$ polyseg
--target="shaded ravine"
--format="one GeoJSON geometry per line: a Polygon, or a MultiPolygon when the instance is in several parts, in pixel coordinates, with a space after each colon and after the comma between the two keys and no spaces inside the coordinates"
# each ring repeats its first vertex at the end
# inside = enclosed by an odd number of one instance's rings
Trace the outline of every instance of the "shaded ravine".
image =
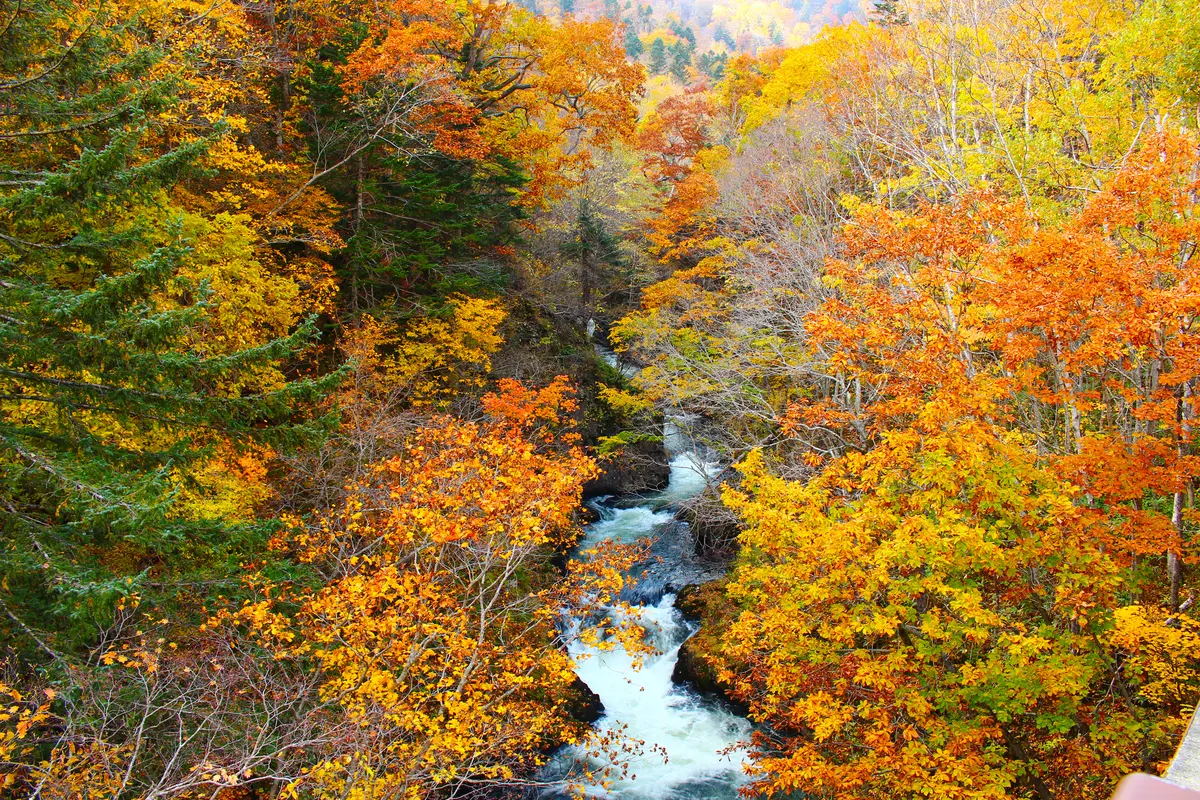
{"type": "MultiPolygon", "coordinates": [[[[587,549],[607,539],[628,543],[651,538],[654,563],[640,567],[647,574],[624,595],[657,652],[636,669],[633,658],[621,647],[602,652],[579,643],[577,636],[569,636],[576,673],[601,699],[606,713],[595,723],[594,737],[615,733],[643,743],[637,752],[627,756],[628,776],[612,778],[607,789],[592,785],[587,791],[594,796],[646,800],[726,800],[737,797],[737,788],[744,783],[742,767],[747,755],[737,744],[749,738],[750,723],[715,702],[671,681],[680,646],[696,629],[674,606],[674,589],[716,578],[719,573],[694,558],[686,525],[675,518],[674,504],[700,493],[720,468],[715,461],[706,459],[670,419],[665,426],[664,441],[671,460],[670,482],[664,491],[638,499],[636,506],[622,498],[601,497],[591,503],[601,519],[587,526],[579,549],[587,549]]],[[[587,759],[584,748],[573,747],[558,752],[547,769],[546,778],[557,781],[586,762],[593,769],[605,765],[587,759]]],[[[612,366],[622,369],[611,352],[596,348],[612,366]]],[[[567,622],[576,629],[589,621],[574,619],[567,622]]],[[[545,797],[562,797],[562,791],[551,791],[545,797]]]]}

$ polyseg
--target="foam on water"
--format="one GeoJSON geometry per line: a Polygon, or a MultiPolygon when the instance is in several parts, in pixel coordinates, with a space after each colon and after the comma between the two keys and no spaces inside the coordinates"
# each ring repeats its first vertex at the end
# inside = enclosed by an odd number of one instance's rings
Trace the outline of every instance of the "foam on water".
{"type": "MultiPolygon", "coordinates": [[[[632,657],[622,647],[603,652],[577,643],[571,647],[579,677],[602,699],[606,713],[596,725],[597,737],[613,732],[644,742],[638,753],[628,758],[628,777],[615,778],[606,789],[592,786],[591,793],[598,796],[660,800],[671,798],[733,798],[744,779],[742,767],[748,755],[736,745],[750,736],[747,721],[671,683],[680,645],[693,632],[673,605],[674,595],[667,594],[657,605],[636,608],[637,619],[661,653],[644,659],[640,669],[636,668],[632,657]]],[[[560,759],[583,759],[583,750],[576,749],[560,755],[560,759]]]]}
{"type": "Polygon", "coordinates": [[[587,526],[581,546],[588,547],[606,540],[612,540],[625,543],[632,543],[652,535],[655,529],[672,521],[674,517],[670,511],[663,510],[657,511],[645,506],[638,506],[631,508],[612,508],[600,503],[594,506],[601,516],[600,520],[587,526]]]}
{"type": "Polygon", "coordinates": [[[597,343],[593,345],[594,349],[602,360],[611,367],[615,369],[627,379],[635,377],[640,371],[637,367],[620,361],[616,353],[610,349],[597,343]]]}
{"type": "Polygon", "coordinates": [[[670,502],[678,502],[699,495],[714,477],[720,473],[722,468],[718,463],[701,458],[696,452],[688,450],[675,455],[670,462],[670,482],[658,499],[670,502]]]}

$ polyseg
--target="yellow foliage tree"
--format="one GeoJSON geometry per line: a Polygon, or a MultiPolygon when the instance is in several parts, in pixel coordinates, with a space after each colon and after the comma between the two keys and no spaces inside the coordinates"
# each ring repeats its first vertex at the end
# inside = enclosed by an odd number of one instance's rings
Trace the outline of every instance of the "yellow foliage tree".
{"type": "Polygon", "coordinates": [[[350,490],[344,505],[279,534],[272,546],[315,568],[323,578],[319,588],[287,590],[283,596],[250,604],[235,615],[281,658],[311,660],[321,673],[320,700],[340,706],[358,730],[350,744],[337,748],[288,788],[295,797],[428,797],[445,788],[518,781],[538,765],[547,745],[576,740],[584,731],[565,712],[574,675],[568,655],[556,642],[555,615],[564,607],[608,598],[622,585],[611,564],[597,569],[577,565],[566,582],[544,570],[544,554],[571,544],[579,532],[573,517],[584,481],[596,474],[595,466],[559,429],[575,404],[562,380],[536,392],[512,382],[484,400],[492,421],[481,424],[437,417],[411,440],[404,455],[379,464],[350,490]],[[283,614],[290,604],[299,607],[295,615],[283,614]]]}

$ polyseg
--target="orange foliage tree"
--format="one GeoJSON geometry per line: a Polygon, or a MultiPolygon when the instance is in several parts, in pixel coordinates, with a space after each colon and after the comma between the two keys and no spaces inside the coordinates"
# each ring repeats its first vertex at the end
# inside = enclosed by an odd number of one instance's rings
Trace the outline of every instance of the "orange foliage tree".
{"type": "Polygon", "coordinates": [[[1149,769],[1169,753],[1186,719],[1179,696],[1194,697],[1196,660],[1187,636],[1161,621],[1177,607],[1192,474],[1195,296],[1191,243],[1196,235],[1191,140],[1154,137],[1083,210],[1058,225],[1042,225],[1023,206],[987,190],[907,213],[863,205],[845,232],[845,257],[831,262],[824,279],[834,295],[809,317],[810,348],[823,362],[829,381],[791,408],[783,427],[814,446],[816,476],[807,486],[773,477],[760,456],[746,463],[744,485],[726,498],[747,524],[744,555],[727,592],[742,614],[729,630],[718,657],[724,679],[776,733],[763,735],[756,791],[802,791],[819,796],[1095,796],[1126,772],[1149,769]],[[822,439],[831,430],[851,446],[825,461],[822,439]],[[1146,704],[1163,686],[1163,674],[1178,689],[1146,704]],[[1168,581],[1155,580],[1152,570],[1166,558],[1168,581]]]}
{"type": "Polygon", "coordinates": [[[529,390],[512,380],[483,400],[489,421],[478,423],[438,417],[412,437],[401,456],[380,463],[348,490],[344,504],[303,524],[296,522],[272,544],[322,576],[317,588],[266,589],[271,596],[246,605],[228,620],[246,625],[280,659],[311,662],[322,676],[318,699],[336,704],[356,728],[350,743],[325,754],[291,789],[306,796],[335,797],[369,787],[373,796],[423,796],[448,788],[527,781],[549,747],[578,739],[585,730],[567,714],[574,675],[569,657],[556,638],[555,618],[564,608],[609,599],[621,588],[620,563],[579,563],[565,581],[548,569],[546,554],[571,545],[579,533],[574,515],[583,483],[597,471],[564,427],[575,406],[569,387],[562,378],[542,390],[529,390]]]}
{"type": "Polygon", "coordinates": [[[370,29],[364,43],[349,57],[345,70],[345,87],[368,103],[372,87],[392,93],[397,85],[410,87],[414,111],[405,116],[406,133],[417,134],[442,152],[457,157],[480,159],[493,153],[521,164],[532,178],[527,201],[533,204],[571,178],[571,171],[587,164],[589,148],[608,146],[630,134],[637,113],[632,101],[640,94],[643,71],[626,60],[617,29],[610,20],[584,21],[569,18],[557,22],[529,14],[513,4],[463,0],[448,3],[423,0],[396,0],[365,20],[370,29]]]}

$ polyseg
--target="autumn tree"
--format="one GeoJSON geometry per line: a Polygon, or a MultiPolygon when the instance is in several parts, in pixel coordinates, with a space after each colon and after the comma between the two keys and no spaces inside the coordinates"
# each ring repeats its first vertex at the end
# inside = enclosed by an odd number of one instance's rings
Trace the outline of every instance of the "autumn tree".
{"type": "Polygon", "coordinates": [[[1060,226],[1036,225],[1022,202],[982,190],[947,205],[925,204],[912,213],[862,205],[843,234],[841,258],[827,260],[821,282],[837,290],[802,315],[802,389],[783,421],[783,430],[801,442],[805,481],[782,480],[774,470],[792,468],[782,447],[747,460],[742,484],[726,501],[744,518],[743,553],[727,594],[736,616],[713,657],[726,683],[774,733],[762,736],[757,791],[957,796],[967,791],[1035,796],[1092,796],[1128,771],[1151,769],[1168,755],[1187,718],[1174,698],[1147,704],[1160,673],[1122,670],[1129,653],[1171,652],[1183,682],[1195,667],[1179,638],[1154,622],[1176,612],[1187,531],[1186,491],[1192,472],[1190,358],[1163,358],[1188,337],[1190,251],[1193,144],[1154,136],[1092,201],[1060,226]]]}
{"type": "Polygon", "coordinates": [[[349,272],[362,307],[378,307],[392,293],[421,308],[424,296],[495,290],[502,281],[500,264],[528,210],[555,198],[586,169],[593,149],[605,149],[631,132],[642,71],[626,61],[618,30],[609,20],[552,20],[529,14],[509,4],[467,3],[457,7],[406,2],[389,5],[383,13],[360,21],[370,32],[350,46],[326,47],[313,71],[312,97],[309,126],[319,160],[314,172],[335,187],[351,209],[349,272]]]}
{"type": "Polygon", "coordinates": [[[1137,680],[1121,673],[1122,650],[1112,641],[1117,594],[1125,587],[1123,573],[1091,528],[1098,523],[1076,504],[1077,491],[1035,465],[1033,456],[984,423],[943,421],[937,404],[928,405],[912,429],[896,433],[869,454],[845,457],[807,485],[772,478],[756,458],[747,463],[745,486],[728,500],[747,522],[745,560],[727,591],[742,610],[721,644],[722,676],[771,732],[762,735],[756,790],[766,794],[795,791],[830,797],[1095,796],[1128,771],[1146,768],[1172,751],[1174,727],[1161,727],[1155,714],[1134,701],[1137,680]]]}
{"type": "MultiPolygon", "coordinates": [[[[307,2],[200,7],[175,1],[92,7],[71,3],[19,3],[0,12],[0,90],[8,113],[0,129],[0,457],[4,526],[0,692],[12,708],[0,715],[0,783],[17,795],[178,798],[204,794],[462,796],[530,782],[545,751],[584,734],[570,714],[574,676],[557,632],[556,613],[615,596],[627,558],[583,562],[564,580],[550,559],[574,543],[580,487],[595,471],[565,423],[578,412],[563,380],[537,391],[509,383],[487,396],[509,304],[502,297],[527,220],[563,198],[633,131],[643,71],[625,59],[619,30],[610,19],[544,19],[509,3],[400,1],[375,9],[307,2]]],[[[607,217],[577,204],[576,251],[584,282],[620,261],[607,217]]]]}
{"type": "MultiPolygon", "coordinates": [[[[323,798],[361,790],[380,797],[470,795],[530,785],[549,748],[581,739],[587,728],[571,717],[575,675],[557,632],[557,614],[614,601],[636,552],[610,552],[603,558],[576,561],[565,579],[549,566],[548,555],[575,542],[579,532],[574,514],[583,482],[596,472],[568,425],[575,408],[571,388],[561,379],[535,390],[509,380],[482,400],[487,419],[479,424],[442,416],[413,431],[399,451],[365,469],[330,508],[306,519],[288,518],[269,548],[295,565],[287,581],[264,559],[242,577],[252,597],[240,604],[224,604],[196,631],[171,625],[123,602],[118,610],[119,623],[77,676],[67,702],[55,708],[4,685],[15,710],[0,717],[10,780],[54,796],[80,786],[157,800],[233,788],[323,798]],[[51,748],[49,759],[37,759],[33,736],[51,748]]],[[[636,642],[638,631],[614,628],[609,633],[636,642]]]]}
{"type": "Polygon", "coordinates": [[[482,402],[489,418],[484,424],[439,417],[413,435],[401,455],[374,465],[347,493],[344,503],[278,535],[272,545],[315,570],[321,580],[244,606],[228,620],[246,625],[283,661],[313,662],[322,678],[318,698],[333,698],[356,732],[330,746],[291,789],[314,797],[338,797],[348,790],[367,787],[378,796],[437,796],[442,789],[462,794],[480,787],[519,785],[531,779],[549,747],[578,740],[584,729],[566,713],[575,673],[556,637],[555,615],[576,604],[610,601],[621,586],[620,561],[574,564],[572,578],[562,582],[547,568],[546,553],[572,544],[578,534],[574,516],[582,485],[596,470],[564,425],[575,407],[568,385],[561,379],[537,391],[508,380],[482,402]]]}
{"type": "Polygon", "coordinates": [[[700,151],[714,143],[711,130],[713,111],[711,100],[702,90],[690,90],[665,100],[649,115],[638,130],[636,144],[643,154],[648,175],[655,181],[677,183],[687,176],[700,151]]]}
{"type": "Polygon", "coordinates": [[[762,721],[753,792],[829,796],[1095,796],[1127,771],[1159,769],[1184,724],[1197,689],[1189,647],[1194,589],[1195,375],[1192,356],[1195,146],[1191,96],[1179,81],[1191,54],[1192,26],[1166,7],[1098,4],[910,8],[905,24],[841,26],[798,48],[731,59],[723,81],[705,93],[709,145],[679,158],[679,144],[652,115],[644,125],[648,165],[667,195],[648,215],[646,244],[668,271],[614,329],[619,347],[644,368],[633,382],[661,407],[693,410],[718,423],[710,440],[734,460],[750,455],[729,503],[742,517],[741,555],[707,641],[725,684],[762,721]]]}

